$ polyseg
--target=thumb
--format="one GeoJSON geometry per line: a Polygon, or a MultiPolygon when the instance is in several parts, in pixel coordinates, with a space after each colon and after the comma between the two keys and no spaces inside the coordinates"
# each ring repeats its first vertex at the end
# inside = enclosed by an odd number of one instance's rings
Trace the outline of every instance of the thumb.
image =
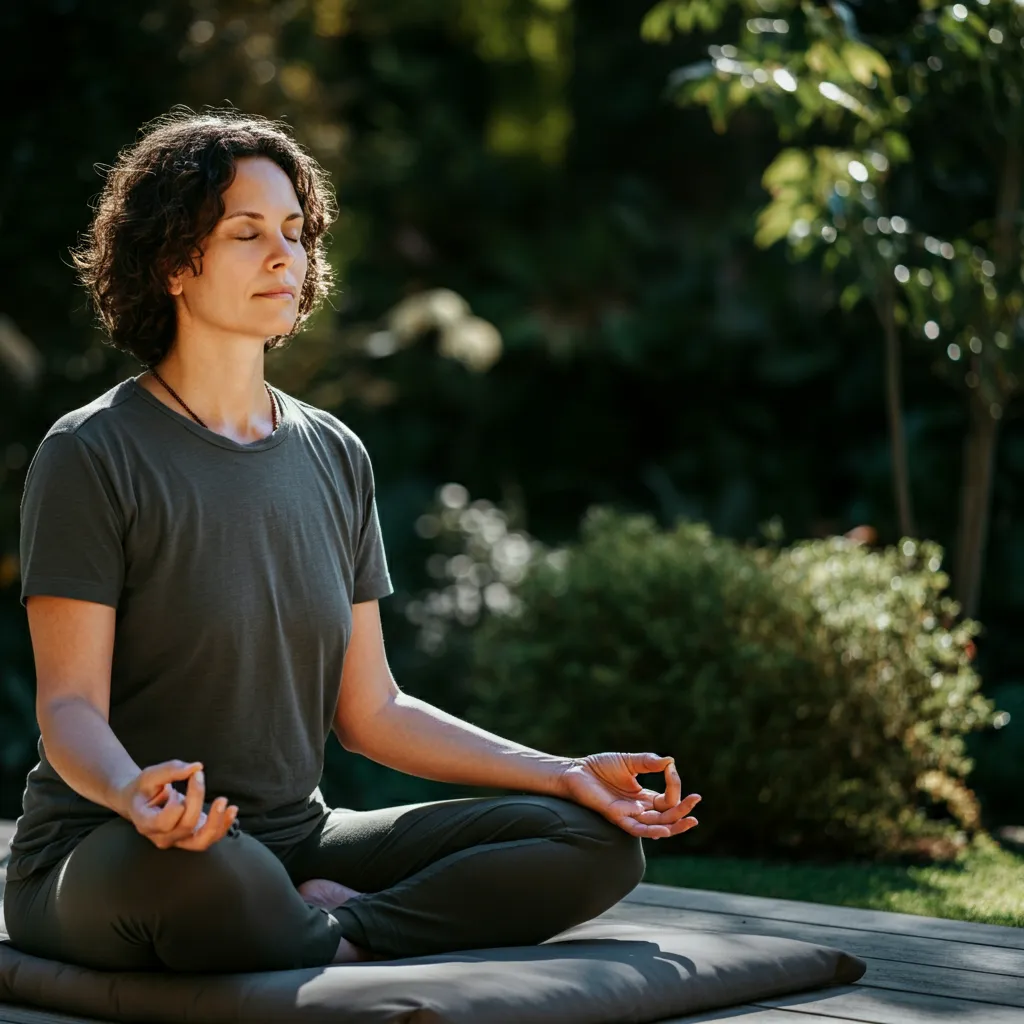
{"type": "Polygon", "coordinates": [[[661,756],[651,752],[645,752],[630,755],[632,761],[636,767],[636,771],[650,772],[654,772],[662,770],[669,764],[673,762],[674,758],[670,756],[661,756]]]}

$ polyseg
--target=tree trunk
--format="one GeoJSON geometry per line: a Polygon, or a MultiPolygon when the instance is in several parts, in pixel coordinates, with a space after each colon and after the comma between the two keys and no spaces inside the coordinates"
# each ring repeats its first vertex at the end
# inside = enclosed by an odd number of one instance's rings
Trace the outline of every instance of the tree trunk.
{"type": "Polygon", "coordinates": [[[913,515],[905,432],[902,412],[901,395],[902,387],[898,328],[895,321],[893,287],[891,280],[886,279],[882,289],[882,300],[879,312],[885,334],[886,370],[886,399],[890,441],[892,480],[901,537],[916,537],[913,515]]]}
{"type": "Polygon", "coordinates": [[[964,446],[961,482],[961,508],[953,586],[953,593],[965,616],[974,617],[978,609],[991,497],[994,460],[998,436],[998,420],[994,418],[979,388],[971,391],[969,401],[969,424],[964,446]]]}
{"type": "MultiPolygon", "coordinates": [[[[964,445],[964,459],[961,476],[961,513],[959,526],[953,592],[966,616],[974,617],[978,610],[988,522],[990,514],[993,468],[998,435],[998,420],[992,415],[990,403],[994,392],[1000,413],[1011,395],[999,373],[994,376],[996,387],[992,392],[985,385],[985,368],[977,357],[973,367],[978,377],[978,387],[969,390],[969,426],[964,445]]],[[[1010,275],[1017,276],[1019,263],[1019,249],[1016,225],[1020,212],[1021,179],[1023,155],[1020,138],[1021,124],[1015,108],[1009,123],[1005,160],[1002,169],[993,246],[998,274],[1005,282],[1010,275]]]]}

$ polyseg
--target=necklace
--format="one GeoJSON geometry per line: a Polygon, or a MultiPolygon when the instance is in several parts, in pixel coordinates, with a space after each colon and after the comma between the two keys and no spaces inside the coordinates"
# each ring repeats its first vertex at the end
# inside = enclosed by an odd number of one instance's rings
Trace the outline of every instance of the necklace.
{"type": "MultiPolygon", "coordinates": [[[[160,375],[154,368],[150,366],[149,371],[170,393],[186,410],[199,425],[206,428],[206,424],[195,414],[174,390],[160,375]]],[[[272,432],[277,430],[278,426],[278,409],[276,399],[265,381],[264,385],[271,402],[272,414],[272,432]]]]}

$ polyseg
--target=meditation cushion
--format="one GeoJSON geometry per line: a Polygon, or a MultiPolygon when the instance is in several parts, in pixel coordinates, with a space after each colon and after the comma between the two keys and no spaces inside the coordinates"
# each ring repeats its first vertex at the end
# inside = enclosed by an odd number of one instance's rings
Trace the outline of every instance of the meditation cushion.
{"type": "Polygon", "coordinates": [[[496,1024],[598,1024],[620,1022],[635,1024],[831,985],[855,983],[867,970],[863,960],[837,949],[803,941],[759,935],[706,933],[674,927],[594,920],[569,929],[540,944],[472,950],[402,959],[287,970],[216,975],[167,972],[104,972],[19,953],[0,930],[0,1021],[63,1021],[57,1014],[79,1015],[101,1021],[281,1024],[288,1022],[347,1024],[496,1024]]]}

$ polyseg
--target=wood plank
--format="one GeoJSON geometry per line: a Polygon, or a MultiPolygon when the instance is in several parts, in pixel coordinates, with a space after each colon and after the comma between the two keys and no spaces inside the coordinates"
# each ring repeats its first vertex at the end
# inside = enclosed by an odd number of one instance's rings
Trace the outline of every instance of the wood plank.
{"type": "Polygon", "coordinates": [[[1024,928],[1020,928],[915,915],[807,902],[767,898],[649,883],[642,883],[625,897],[625,902],[762,917],[771,920],[784,920],[922,937],[1024,950],[1024,928]]]}
{"type": "Polygon", "coordinates": [[[864,957],[869,969],[859,983],[868,987],[890,989],[908,993],[918,993],[987,1003],[1003,1007],[1015,1007],[1024,1011],[1024,980],[1019,976],[928,967],[864,957]]]}
{"type": "MultiPolygon", "coordinates": [[[[904,962],[870,956],[855,948],[856,944],[843,936],[855,936],[855,932],[840,932],[840,941],[827,940],[821,933],[824,929],[817,929],[818,934],[809,931],[808,927],[783,923],[774,930],[762,922],[757,934],[779,934],[791,938],[831,945],[862,957],[867,965],[867,972],[858,985],[977,1002],[986,1002],[997,1006],[1024,1009],[1024,981],[1020,972],[1000,973],[984,970],[969,970],[904,962]],[[794,929],[802,928],[806,930],[801,934],[794,929]]],[[[681,927],[664,919],[662,908],[643,908],[658,915],[648,913],[633,919],[621,904],[601,916],[607,919],[681,927]]],[[[753,930],[742,928],[743,918],[736,918],[736,931],[753,930]]],[[[934,945],[956,948],[955,944],[935,942],[934,945]]],[[[875,933],[861,933],[876,941],[875,933]]],[[[912,941],[895,937],[892,942],[912,941]]],[[[990,947],[980,947],[998,952],[990,947]]],[[[690,930],[689,925],[681,930],[690,930]]]]}
{"type": "Polygon", "coordinates": [[[639,923],[648,923],[700,931],[778,935],[840,948],[858,956],[950,969],[970,970],[1024,977],[1024,951],[990,946],[884,933],[731,914],[675,909],[623,901],[603,913],[602,917],[639,923]]]}
{"type": "Polygon", "coordinates": [[[748,1004],[743,1004],[739,1006],[665,1019],[655,1024],[715,1024],[722,1021],[732,1021],[736,1024],[836,1024],[837,1018],[779,1008],[762,1008],[748,1004]]]}
{"type": "Polygon", "coordinates": [[[834,1019],[864,1022],[868,1024],[939,1024],[954,1021],[958,1024],[1024,1024],[1024,1011],[1015,1007],[996,1006],[988,1003],[876,988],[859,983],[819,991],[755,1001],[754,1006],[784,1008],[801,1014],[805,1011],[834,1019]]]}

